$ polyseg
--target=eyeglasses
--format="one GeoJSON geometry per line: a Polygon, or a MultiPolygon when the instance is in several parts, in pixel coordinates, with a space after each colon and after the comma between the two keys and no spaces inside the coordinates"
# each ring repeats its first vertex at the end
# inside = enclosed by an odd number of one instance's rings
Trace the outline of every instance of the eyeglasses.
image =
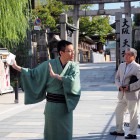
{"type": "Polygon", "coordinates": [[[63,52],[73,53],[76,51],[74,50],[67,50],[63,52]]]}

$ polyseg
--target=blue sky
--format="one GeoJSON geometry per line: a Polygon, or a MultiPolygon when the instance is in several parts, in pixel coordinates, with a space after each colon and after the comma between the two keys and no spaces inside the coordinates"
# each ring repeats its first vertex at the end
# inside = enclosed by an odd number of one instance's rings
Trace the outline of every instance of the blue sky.
{"type": "MultiPolygon", "coordinates": [[[[117,9],[121,7],[124,7],[124,3],[107,3],[109,4],[105,4],[105,9],[117,9]]],[[[140,1],[136,1],[138,2],[131,2],[131,6],[138,7],[140,7],[140,1]]],[[[110,24],[114,22],[115,22],[115,17],[114,16],[110,16],[110,24]]],[[[97,4],[93,6],[92,10],[98,10],[98,5],[97,4]]],[[[132,17],[133,17],[133,16],[132,15],[132,17]]]]}
{"type": "MultiPolygon", "coordinates": [[[[105,7],[106,8],[110,9],[114,8],[119,8],[124,6],[124,3],[117,3],[113,4],[112,2],[111,7],[112,8],[110,8],[110,4],[106,4],[105,7]]],[[[131,6],[140,7],[140,1],[136,2],[131,2],[131,6]]]]}
{"type": "MultiPolygon", "coordinates": [[[[109,4],[105,4],[105,9],[110,9],[119,8],[124,6],[124,3],[107,3],[109,4]]],[[[136,1],[138,2],[131,2],[131,6],[140,7],[140,1],[136,1]]],[[[98,9],[98,5],[93,5],[95,6],[91,9],[97,10],[98,9]]]]}

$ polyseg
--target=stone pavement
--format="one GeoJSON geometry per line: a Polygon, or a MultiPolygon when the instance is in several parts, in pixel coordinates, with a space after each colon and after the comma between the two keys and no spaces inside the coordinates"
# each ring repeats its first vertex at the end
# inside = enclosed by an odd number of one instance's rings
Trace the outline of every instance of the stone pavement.
{"type": "MultiPolygon", "coordinates": [[[[73,140],[124,140],[124,137],[117,137],[109,135],[109,131],[113,131],[115,128],[115,116],[114,112],[117,101],[117,90],[114,84],[115,66],[115,62],[108,62],[104,63],[100,63],[94,64],[90,63],[84,64],[80,64],[81,78],[82,94],[78,105],[74,112],[73,136],[73,140]]],[[[14,101],[14,93],[7,93],[0,96],[0,140],[43,140],[43,133],[44,117],[43,113],[45,106],[45,101],[32,105],[24,105],[24,93],[19,89],[19,103],[15,104],[14,101]]],[[[140,129],[138,129],[138,139],[140,139],[140,129]]],[[[125,127],[126,133],[127,135],[129,127],[125,127]]]]}

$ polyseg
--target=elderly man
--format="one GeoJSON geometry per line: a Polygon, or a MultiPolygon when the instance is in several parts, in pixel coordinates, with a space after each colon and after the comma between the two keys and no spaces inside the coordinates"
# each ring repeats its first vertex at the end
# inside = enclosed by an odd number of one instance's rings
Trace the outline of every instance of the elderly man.
{"type": "Polygon", "coordinates": [[[115,111],[116,115],[116,131],[112,132],[110,132],[111,135],[124,136],[125,134],[123,126],[124,118],[125,113],[127,109],[128,109],[130,116],[130,124],[129,133],[126,137],[125,135],[125,139],[137,139],[136,133],[137,135],[138,117],[139,98],[140,86],[140,65],[137,63],[135,61],[137,55],[137,51],[136,50],[132,48],[128,48],[125,52],[125,57],[124,55],[125,62],[120,64],[120,65],[116,74],[115,81],[115,83],[119,91],[118,96],[118,100],[119,100],[115,111]]]}

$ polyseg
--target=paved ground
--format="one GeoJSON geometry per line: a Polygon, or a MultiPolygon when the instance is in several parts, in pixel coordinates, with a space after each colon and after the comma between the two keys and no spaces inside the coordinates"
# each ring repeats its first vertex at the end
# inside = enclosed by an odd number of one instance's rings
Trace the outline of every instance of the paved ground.
{"type": "MultiPolygon", "coordinates": [[[[81,75],[82,95],[79,103],[77,107],[74,112],[73,140],[124,140],[124,137],[116,137],[109,135],[109,131],[114,130],[115,122],[115,116],[114,112],[117,101],[116,97],[117,95],[117,90],[114,84],[115,66],[115,62],[107,62],[109,63],[87,64],[80,64],[81,75]]],[[[43,113],[46,101],[37,104],[31,105],[23,105],[24,99],[24,93],[19,90],[19,103],[17,104],[14,103],[14,93],[10,93],[4,94],[0,97],[0,140],[43,140],[43,133],[44,117],[43,113]]],[[[140,139],[140,129],[138,129],[138,139],[140,139]]],[[[125,127],[126,133],[127,135],[129,127],[125,127]]]]}

